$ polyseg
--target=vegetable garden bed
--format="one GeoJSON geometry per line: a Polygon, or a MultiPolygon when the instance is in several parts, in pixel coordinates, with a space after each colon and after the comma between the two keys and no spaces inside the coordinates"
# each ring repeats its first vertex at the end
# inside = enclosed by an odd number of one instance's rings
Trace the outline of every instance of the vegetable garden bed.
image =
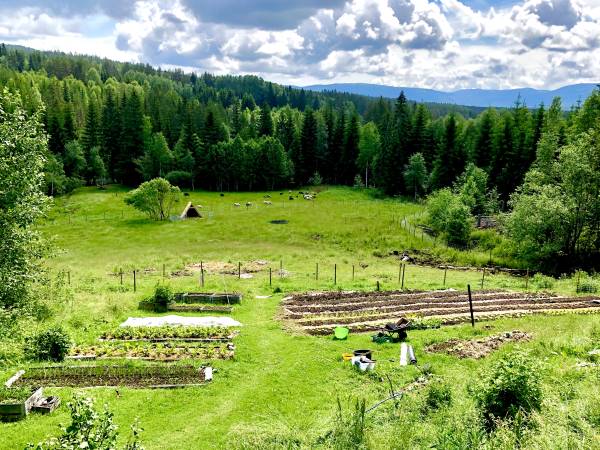
{"type": "Polygon", "coordinates": [[[222,342],[211,343],[203,342],[170,341],[160,342],[138,341],[127,342],[123,341],[105,341],[97,345],[72,347],[69,357],[79,359],[104,358],[121,358],[163,361],[171,361],[187,359],[229,359],[233,357],[235,348],[232,343],[222,342]]]}
{"type": "Polygon", "coordinates": [[[101,340],[157,340],[174,339],[215,340],[228,341],[234,338],[237,332],[225,327],[167,326],[154,327],[149,326],[145,327],[118,327],[113,330],[102,333],[101,340]]]}
{"type": "MultiPolygon", "coordinates": [[[[467,293],[452,290],[421,292],[423,291],[358,292],[347,293],[338,292],[297,295],[283,299],[283,317],[310,334],[328,334],[337,326],[345,326],[354,331],[373,331],[379,329],[387,322],[393,322],[402,317],[416,317],[418,322],[436,320],[444,324],[453,324],[470,320],[470,311],[467,293]]],[[[475,319],[482,320],[505,316],[512,317],[535,313],[600,312],[598,297],[566,297],[545,293],[524,293],[487,290],[473,293],[472,297],[475,319]]]]}
{"type": "Polygon", "coordinates": [[[175,294],[175,298],[178,303],[193,303],[226,304],[240,304],[242,299],[242,294],[238,293],[209,293],[189,292],[187,293],[179,293],[175,294]]]}
{"type": "Polygon", "coordinates": [[[64,366],[53,366],[28,369],[14,384],[22,386],[35,385],[62,387],[86,387],[109,386],[147,387],[151,388],[160,387],[189,386],[204,384],[206,380],[206,368],[199,368],[189,365],[176,365],[142,365],[138,366],[120,365],[64,366]]]}
{"type": "Polygon", "coordinates": [[[43,389],[38,387],[31,388],[30,386],[23,387],[6,387],[0,388],[0,419],[3,421],[16,421],[25,417],[30,411],[35,404],[41,400],[43,393],[43,389]]]}

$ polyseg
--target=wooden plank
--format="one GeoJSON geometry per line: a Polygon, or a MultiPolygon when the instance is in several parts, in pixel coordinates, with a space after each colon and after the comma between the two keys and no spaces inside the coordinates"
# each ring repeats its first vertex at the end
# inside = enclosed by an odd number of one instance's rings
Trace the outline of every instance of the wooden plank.
{"type": "Polygon", "coordinates": [[[25,370],[19,370],[19,371],[14,374],[16,375],[14,375],[6,381],[5,386],[6,387],[8,388],[12,386],[25,372],[25,370]]]}

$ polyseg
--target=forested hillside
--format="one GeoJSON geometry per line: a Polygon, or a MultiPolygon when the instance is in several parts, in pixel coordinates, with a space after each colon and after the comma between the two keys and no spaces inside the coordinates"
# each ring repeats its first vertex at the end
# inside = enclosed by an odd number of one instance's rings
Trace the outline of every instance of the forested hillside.
{"type": "MultiPolygon", "coordinates": [[[[412,154],[422,153],[426,171],[431,174],[429,189],[451,185],[470,160],[490,173],[491,184],[504,201],[522,181],[525,173],[535,157],[536,145],[544,125],[545,110],[542,106],[534,113],[518,102],[511,111],[487,110],[474,119],[466,119],[456,112],[440,117],[441,105],[417,105],[400,96],[396,102],[338,93],[316,93],[273,84],[252,76],[239,77],[186,74],[180,71],[162,71],[143,64],[120,63],[104,59],[10,48],[3,45],[0,49],[0,84],[20,93],[28,111],[45,106],[44,118],[51,154],[46,168],[48,193],[61,194],[79,185],[115,181],[134,187],[144,180],[162,176],[181,186],[221,190],[257,189],[306,184],[315,181],[352,185],[365,182],[379,187],[389,194],[413,193],[405,187],[403,172],[412,154]]],[[[560,115],[558,102],[550,108],[560,115]]],[[[567,119],[560,129],[570,126],[567,119]]]]}

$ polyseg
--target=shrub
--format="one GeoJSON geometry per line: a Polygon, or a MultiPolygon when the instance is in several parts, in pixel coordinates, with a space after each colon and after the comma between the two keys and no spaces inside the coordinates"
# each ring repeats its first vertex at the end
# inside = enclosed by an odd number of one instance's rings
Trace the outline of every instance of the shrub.
{"type": "Polygon", "coordinates": [[[142,183],[138,188],[131,191],[124,198],[125,203],[148,215],[152,220],[164,220],[169,218],[170,212],[174,205],[179,199],[181,195],[180,189],[171,185],[167,180],[160,178],[156,178],[149,181],[142,183]]]}
{"type": "Polygon", "coordinates": [[[449,208],[446,226],[446,233],[449,246],[460,247],[464,247],[468,244],[470,235],[472,218],[467,207],[459,204],[454,204],[449,208]]]}
{"type": "Polygon", "coordinates": [[[174,296],[170,286],[163,284],[157,284],[153,297],[153,302],[156,309],[166,310],[169,304],[173,302],[174,296]]]}
{"type": "Polygon", "coordinates": [[[598,290],[598,286],[596,282],[593,278],[586,276],[584,272],[585,278],[581,277],[576,289],[577,293],[596,293],[598,290]]]}
{"type": "Polygon", "coordinates": [[[480,382],[470,388],[470,392],[473,396],[487,426],[490,430],[495,424],[497,420],[514,418],[519,414],[527,414],[534,410],[539,410],[542,399],[541,382],[538,371],[528,353],[521,351],[514,351],[501,358],[486,371],[482,374],[480,382]]]}
{"type": "Polygon", "coordinates": [[[536,273],[533,277],[531,281],[534,286],[539,289],[549,289],[553,288],[554,284],[554,279],[551,277],[545,276],[539,273],[536,273]]]}
{"type": "Polygon", "coordinates": [[[168,182],[175,186],[182,187],[187,187],[191,186],[192,176],[191,172],[183,171],[172,171],[167,173],[165,177],[168,182]]]}
{"type": "MultiPolygon", "coordinates": [[[[67,449],[71,450],[87,448],[92,449],[117,449],[118,427],[113,422],[113,414],[105,407],[104,411],[99,413],[94,409],[93,399],[76,396],[68,405],[71,415],[71,424],[66,427],[62,428],[62,435],[58,437],[36,445],[28,444],[27,449],[44,450],[52,450],[67,449]]],[[[136,423],[131,426],[132,435],[122,450],[144,450],[139,441],[139,434],[141,430],[136,423]]]]}
{"type": "Polygon", "coordinates": [[[71,340],[67,332],[61,326],[57,326],[43,331],[33,336],[26,339],[25,352],[32,359],[42,361],[63,361],[69,350],[72,344],[71,340]]]}
{"type": "Polygon", "coordinates": [[[316,186],[321,185],[323,182],[323,180],[319,172],[316,172],[309,178],[308,183],[309,185],[316,186]]]}
{"type": "Polygon", "coordinates": [[[434,411],[444,407],[450,406],[452,403],[452,393],[451,388],[446,384],[438,383],[434,383],[429,386],[426,392],[425,399],[425,411],[434,411]]]}

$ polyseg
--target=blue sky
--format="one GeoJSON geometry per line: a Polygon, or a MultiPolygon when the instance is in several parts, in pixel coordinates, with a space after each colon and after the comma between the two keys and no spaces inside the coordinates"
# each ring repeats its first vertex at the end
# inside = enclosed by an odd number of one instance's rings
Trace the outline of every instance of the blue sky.
{"type": "Polygon", "coordinates": [[[278,82],[297,85],[340,82],[365,82],[452,90],[460,88],[507,88],[520,87],[553,88],[572,83],[600,81],[600,0],[527,0],[523,1],[453,0],[134,0],[0,0],[0,41],[43,49],[100,55],[124,61],[140,61],[163,67],[179,67],[200,72],[254,74],[278,82]]]}

